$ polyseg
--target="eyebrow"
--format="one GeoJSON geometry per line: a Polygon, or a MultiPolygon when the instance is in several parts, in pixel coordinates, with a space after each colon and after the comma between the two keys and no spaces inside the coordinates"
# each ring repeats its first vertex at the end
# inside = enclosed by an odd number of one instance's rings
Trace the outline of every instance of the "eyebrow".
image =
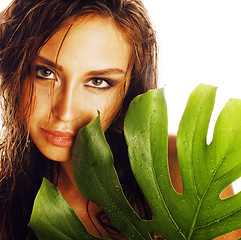
{"type": "MultiPolygon", "coordinates": [[[[98,76],[105,75],[120,74],[125,75],[126,73],[125,71],[119,68],[106,68],[108,69],[103,69],[90,71],[85,74],[87,76],[98,76]]],[[[63,66],[59,65],[48,59],[44,57],[38,55],[37,60],[53,68],[56,68],[58,70],[63,71],[63,66]]]]}
{"type": "Polygon", "coordinates": [[[40,56],[39,57],[38,55],[37,60],[53,68],[55,68],[62,71],[63,69],[63,67],[57,64],[52,61],[47,59],[47,58],[40,56]]]}
{"type": "Polygon", "coordinates": [[[116,74],[121,74],[123,75],[127,73],[121,69],[117,68],[107,68],[109,69],[104,69],[91,71],[86,74],[86,75],[93,76],[109,75],[116,74]]]}

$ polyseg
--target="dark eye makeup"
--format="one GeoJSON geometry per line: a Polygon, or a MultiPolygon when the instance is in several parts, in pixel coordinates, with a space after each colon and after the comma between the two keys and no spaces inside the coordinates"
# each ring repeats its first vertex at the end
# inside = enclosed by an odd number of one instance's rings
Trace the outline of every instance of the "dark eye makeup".
{"type": "MultiPolygon", "coordinates": [[[[98,90],[106,90],[116,85],[117,83],[117,81],[109,79],[110,78],[96,77],[91,77],[87,79],[84,85],[87,87],[89,87],[98,90]]],[[[36,78],[42,80],[56,80],[56,73],[48,67],[40,65],[37,65],[36,67],[35,74],[36,78]]]]}
{"type": "Polygon", "coordinates": [[[95,88],[101,90],[103,90],[111,88],[113,85],[114,87],[114,81],[106,78],[95,77],[88,79],[88,80],[85,85],[85,86],[95,88]]]}
{"type": "Polygon", "coordinates": [[[55,75],[54,71],[53,71],[50,69],[46,67],[42,66],[36,66],[35,75],[38,79],[54,80],[55,80],[56,76],[55,78],[55,75]]]}

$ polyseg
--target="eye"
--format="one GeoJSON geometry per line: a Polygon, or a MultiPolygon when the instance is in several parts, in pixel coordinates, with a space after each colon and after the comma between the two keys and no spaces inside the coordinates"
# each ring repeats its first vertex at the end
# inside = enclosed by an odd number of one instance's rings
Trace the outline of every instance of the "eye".
{"type": "Polygon", "coordinates": [[[106,79],[98,78],[94,78],[90,80],[89,80],[86,85],[91,87],[96,88],[105,89],[110,87],[111,86],[112,86],[111,82],[106,79]]]}
{"type": "Polygon", "coordinates": [[[37,66],[36,71],[36,77],[40,79],[55,79],[55,75],[53,71],[48,68],[41,66],[37,66]]]}

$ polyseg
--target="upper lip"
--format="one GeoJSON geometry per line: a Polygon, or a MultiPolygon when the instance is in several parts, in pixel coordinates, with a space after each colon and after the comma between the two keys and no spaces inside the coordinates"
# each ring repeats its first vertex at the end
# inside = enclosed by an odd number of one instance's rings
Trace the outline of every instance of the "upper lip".
{"type": "Polygon", "coordinates": [[[49,134],[51,134],[58,137],[72,138],[76,137],[76,134],[73,133],[68,131],[56,130],[51,130],[42,128],[43,131],[49,134]]]}

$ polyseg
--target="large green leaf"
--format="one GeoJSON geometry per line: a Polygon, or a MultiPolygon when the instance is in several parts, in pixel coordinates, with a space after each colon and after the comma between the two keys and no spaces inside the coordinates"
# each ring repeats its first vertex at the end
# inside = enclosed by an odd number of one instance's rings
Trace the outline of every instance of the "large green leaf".
{"type": "MultiPolygon", "coordinates": [[[[179,194],[172,188],[167,163],[167,131],[165,126],[166,118],[156,112],[164,111],[151,101],[156,97],[139,96],[134,100],[126,117],[125,132],[129,149],[131,165],[137,180],[153,210],[154,220],[149,226],[167,239],[203,239],[208,240],[241,227],[241,194],[222,200],[219,196],[221,192],[235,180],[241,176],[241,100],[230,100],[221,113],[216,124],[214,138],[210,145],[205,144],[209,122],[214,103],[216,88],[202,84],[197,87],[191,95],[179,127],[177,138],[177,149],[183,184],[183,193],[179,194]],[[145,106],[144,111],[141,105],[145,106]]],[[[146,95],[155,95],[155,93],[147,93],[146,95]]]]}
{"type": "MultiPolygon", "coordinates": [[[[113,164],[113,156],[102,131],[99,117],[80,130],[74,149],[74,172],[77,186],[86,197],[99,205],[107,214],[112,224],[128,239],[151,239],[149,234],[150,230],[158,233],[168,240],[189,239],[208,240],[241,227],[241,193],[224,200],[220,199],[219,194],[235,180],[241,176],[241,100],[230,100],[221,113],[216,124],[213,141],[210,145],[206,145],[206,136],[215,98],[216,88],[206,85],[199,85],[191,95],[179,127],[177,138],[178,155],[183,184],[183,193],[179,194],[174,189],[170,179],[167,155],[168,140],[167,123],[167,113],[163,89],[153,90],[137,97],[132,101],[126,117],[124,131],[127,142],[131,166],[138,183],[149,203],[153,213],[154,219],[149,221],[144,221],[140,219],[129,204],[124,195],[113,164]]],[[[55,187],[45,180],[36,199],[30,225],[40,239],[98,239],[88,234],[83,225],[74,212],[55,187]]]]}
{"type": "Polygon", "coordinates": [[[74,172],[77,186],[83,194],[89,199],[93,201],[101,207],[108,215],[111,222],[127,239],[141,240],[146,239],[151,239],[147,229],[144,225],[144,223],[132,209],[124,195],[116,172],[114,166],[113,156],[106,140],[100,124],[100,120],[98,116],[94,121],[90,123],[88,127],[82,128],[79,133],[75,144],[74,153],[74,172]]]}

